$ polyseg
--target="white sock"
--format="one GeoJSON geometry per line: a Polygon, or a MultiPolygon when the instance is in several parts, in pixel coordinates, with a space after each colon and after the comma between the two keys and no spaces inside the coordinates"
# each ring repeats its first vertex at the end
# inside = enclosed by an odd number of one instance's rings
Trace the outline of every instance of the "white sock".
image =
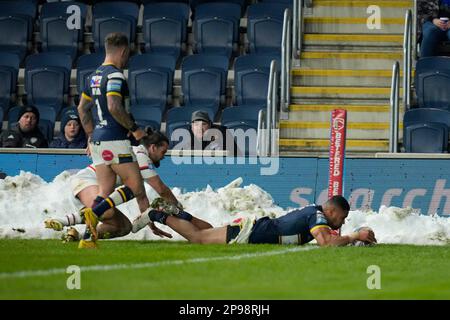
{"type": "Polygon", "coordinates": [[[82,219],[78,211],[67,215],[63,218],[56,218],[65,226],[71,226],[82,223],[82,219]]]}

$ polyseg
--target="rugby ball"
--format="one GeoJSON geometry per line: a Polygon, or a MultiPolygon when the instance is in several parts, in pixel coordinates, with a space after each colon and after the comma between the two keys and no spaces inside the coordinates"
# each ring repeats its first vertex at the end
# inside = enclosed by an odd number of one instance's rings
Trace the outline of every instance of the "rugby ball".
{"type": "MultiPolygon", "coordinates": [[[[363,241],[358,240],[352,243],[353,246],[372,246],[376,244],[372,243],[371,243],[363,241]]],[[[370,230],[374,231],[369,227],[361,227],[354,230],[354,232],[356,232],[362,230],[370,230]]]]}

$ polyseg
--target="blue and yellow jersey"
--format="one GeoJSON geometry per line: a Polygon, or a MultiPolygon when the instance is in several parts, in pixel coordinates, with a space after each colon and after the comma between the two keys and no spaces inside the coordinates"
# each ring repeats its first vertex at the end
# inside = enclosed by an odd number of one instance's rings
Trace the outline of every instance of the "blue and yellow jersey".
{"type": "Polygon", "coordinates": [[[127,139],[128,130],[119,124],[112,116],[108,109],[107,96],[113,95],[122,97],[124,101],[129,94],[127,82],[121,70],[110,64],[106,65],[102,65],[93,73],[89,76],[82,94],[84,98],[94,103],[92,114],[95,128],[92,137],[92,142],[104,141],[123,140],[127,139]]]}
{"type": "Polygon", "coordinates": [[[267,216],[256,221],[256,222],[249,237],[249,243],[291,243],[304,244],[309,242],[314,239],[312,232],[317,229],[324,228],[331,229],[321,206],[313,205],[291,211],[285,215],[275,219],[271,219],[267,216]]]}

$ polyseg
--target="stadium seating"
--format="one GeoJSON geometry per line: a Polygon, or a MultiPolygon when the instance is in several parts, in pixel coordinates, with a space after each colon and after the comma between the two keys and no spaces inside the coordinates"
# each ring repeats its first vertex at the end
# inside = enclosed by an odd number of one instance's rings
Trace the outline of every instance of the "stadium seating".
{"type": "Polygon", "coordinates": [[[144,108],[132,106],[131,105],[130,110],[137,124],[143,128],[149,126],[154,130],[160,130],[161,123],[162,117],[162,110],[158,107],[146,107],[144,108]]]}
{"type": "Polygon", "coordinates": [[[184,97],[184,104],[187,106],[213,110],[214,115],[220,106],[221,96],[225,94],[228,68],[228,58],[224,56],[210,55],[199,54],[185,57],[182,64],[182,90],[184,97]]]}
{"type": "Polygon", "coordinates": [[[42,6],[40,21],[40,33],[42,44],[42,51],[54,51],[69,54],[74,60],[77,55],[79,44],[82,42],[84,33],[84,25],[87,9],[84,4],[76,2],[56,2],[52,3],[47,3],[42,6]],[[67,26],[67,20],[70,15],[67,12],[67,8],[72,5],[77,5],[81,10],[80,29],[69,30],[67,26]]]}
{"type": "Polygon", "coordinates": [[[247,14],[248,18],[248,23],[247,34],[251,53],[278,53],[281,51],[282,29],[283,27],[284,11],[290,5],[281,3],[260,3],[249,6],[247,14]]]}
{"type": "Polygon", "coordinates": [[[221,124],[229,129],[241,129],[246,130],[252,128],[256,130],[258,126],[258,116],[259,112],[263,107],[234,106],[223,109],[221,124]]]}
{"type": "Polygon", "coordinates": [[[30,41],[33,30],[37,7],[35,2],[29,1],[0,1],[0,51],[15,53],[23,60],[26,54],[28,46],[28,42],[30,41]]]}
{"type": "Polygon", "coordinates": [[[431,108],[420,108],[408,110],[404,116],[404,146],[406,152],[423,153],[442,153],[448,151],[448,141],[450,122],[450,112],[443,110],[431,108]]]}
{"type": "Polygon", "coordinates": [[[11,96],[16,93],[17,84],[17,80],[19,68],[20,59],[18,55],[10,53],[0,53],[0,110],[5,111],[9,108],[11,100],[11,96]]]}
{"type": "Polygon", "coordinates": [[[239,31],[241,12],[241,6],[233,3],[217,2],[212,3],[206,3],[198,6],[196,10],[196,17],[193,23],[194,37],[196,45],[196,52],[201,53],[224,55],[230,57],[233,50],[233,46],[239,42],[239,31]]]}
{"type": "Polygon", "coordinates": [[[137,4],[131,2],[121,1],[111,1],[107,2],[100,2],[93,6],[93,18],[92,27],[94,42],[94,48],[96,52],[104,52],[104,40],[107,35],[112,32],[121,32],[127,35],[130,44],[134,42],[135,38],[137,23],[139,12],[139,8],[137,4]]]}
{"type": "Polygon", "coordinates": [[[84,55],[79,57],[77,63],[77,87],[78,93],[80,95],[86,84],[87,77],[99,67],[103,62],[105,57],[104,53],[96,53],[84,55]]]}
{"type": "Polygon", "coordinates": [[[447,89],[450,87],[450,57],[429,57],[418,60],[416,67],[415,78],[417,99],[419,107],[423,107],[436,108],[450,110],[450,90],[447,89]]]}
{"type": "Polygon", "coordinates": [[[275,55],[257,55],[253,54],[239,57],[236,59],[234,68],[235,72],[234,76],[236,97],[236,104],[239,106],[266,106],[268,85],[270,72],[270,64],[272,60],[277,60],[278,69],[280,68],[279,57],[275,55]]]}
{"type": "Polygon", "coordinates": [[[192,113],[198,110],[203,110],[207,112],[211,120],[214,120],[215,113],[211,110],[202,108],[194,107],[175,107],[170,109],[167,113],[166,128],[166,134],[170,141],[170,147],[173,147],[175,141],[172,141],[171,137],[173,132],[177,129],[190,129],[192,113]]]}
{"type": "Polygon", "coordinates": [[[228,3],[237,4],[240,6],[241,10],[241,16],[245,13],[246,1],[247,0],[191,0],[189,1],[192,11],[192,20],[195,20],[198,6],[200,6],[206,3],[228,3]]]}
{"type": "Polygon", "coordinates": [[[173,56],[156,54],[144,54],[131,57],[129,64],[128,85],[129,85],[131,105],[135,107],[142,107],[146,108],[151,107],[156,107],[163,111],[166,106],[171,94],[173,79],[175,68],[176,60],[173,56]]]}
{"type": "Polygon", "coordinates": [[[28,56],[26,60],[25,71],[25,87],[27,94],[27,101],[29,105],[34,105],[38,107],[45,106],[53,107],[58,114],[64,103],[64,95],[68,94],[72,60],[69,55],[50,52],[28,56]]]}
{"type": "Polygon", "coordinates": [[[143,30],[143,34],[145,45],[145,51],[147,52],[162,53],[171,55],[177,58],[180,56],[182,44],[186,42],[187,36],[187,25],[189,18],[189,5],[182,3],[150,3],[144,6],[143,30]]]}

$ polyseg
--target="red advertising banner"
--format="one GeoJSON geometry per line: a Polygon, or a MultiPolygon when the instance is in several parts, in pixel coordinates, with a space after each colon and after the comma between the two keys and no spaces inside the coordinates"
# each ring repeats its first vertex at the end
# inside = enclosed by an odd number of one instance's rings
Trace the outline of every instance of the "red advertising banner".
{"type": "Polygon", "coordinates": [[[343,191],[344,165],[345,155],[346,137],[347,115],[346,110],[337,109],[332,111],[331,124],[330,149],[329,160],[329,174],[328,197],[330,198],[335,195],[342,195],[343,191]]]}

